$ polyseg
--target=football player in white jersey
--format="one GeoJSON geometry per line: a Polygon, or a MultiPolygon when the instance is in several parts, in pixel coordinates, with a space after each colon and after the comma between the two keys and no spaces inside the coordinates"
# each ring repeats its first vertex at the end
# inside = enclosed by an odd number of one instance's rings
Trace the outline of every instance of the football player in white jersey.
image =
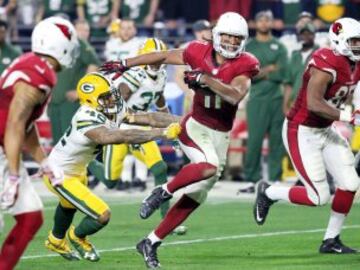
{"type": "MultiPolygon", "coordinates": [[[[121,93],[129,108],[133,111],[148,111],[152,105],[160,112],[170,113],[163,94],[167,79],[167,74],[164,65],[147,65],[142,67],[134,67],[125,72],[122,76],[115,80],[115,84],[120,89],[121,93]]],[[[163,159],[156,141],[152,141],[139,145],[124,144],[108,145],[104,148],[104,166],[98,166],[93,163],[100,163],[94,159],[89,167],[90,172],[104,183],[107,187],[112,188],[120,177],[123,170],[125,157],[129,153],[135,156],[138,160],[143,161],[154,177],[156,186],[161,185],[167,182],[167,166],[163,159]],[[102,172],[103,168],[106,172],[102,172]]],[[[165,44],[161,40],[154,38],[148,38],[139,51],[139,55],[148,53],[165,51],[167,49],[165,44]]],[[[169,208],[169,201],[161,205],[161,216],[164,218],[169,208]]],[[[183,234],[186,232],[186,226],[180,226],[174,230],[174,233],[183,234]]]]}
{"type": "Polygon", "coordinates": [[[57,253],[69,260],[79,260],[78,255],[71,250],[65,238],[66,233],[70,242],[83,258],[92,261],[99,261],[99,256],[96,250],[87,237],[103,228],[110,220],[110,208],[104,201],[90,191],[87,185],[87,165],[101,149],[103,145],[125,143],[142,143],[158,139],[175,139],[180,131],[180,127],[178,123],[178,117],[163,113],[133,114],[128,111],[125,103],[114,84],[100,73],[89,73],[78,82],[77,90],[81,106],[74,116],[68,129],[51,152],[48,159],[50,168],[54,171],[54,176],[50,178],[45,177],[46,186],[59,197],[60,201],[55,212],[54,225],[48,236],[45,245],[48,249],[57,253]],[[156,128],[146,130],[136,129],[120,129],[120,124],[124,122],[152,126],[156,128]],[[76,210],[80,210],[86,215],[76,228],[71,225],[76,210]]]}

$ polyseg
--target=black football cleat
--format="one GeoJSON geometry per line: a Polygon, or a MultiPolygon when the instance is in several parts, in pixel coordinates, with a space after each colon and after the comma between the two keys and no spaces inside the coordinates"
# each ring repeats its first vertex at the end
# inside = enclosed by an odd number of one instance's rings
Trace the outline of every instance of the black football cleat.
{"type": "Polygon", "coordinates": [[[262,225],[264,224],[270,208],[272,204],[276,202],[267,197],[265,191],[270,185],[265,181],[260,181],[257,186],[256,200],[255,203],[253,210],[254,219],[258,225],[262,225]]]}
{"type": "Polygon", "coordinates": [[[341,240],[340,239],[339,235],[334,238],[330,238],[323,241],[319,249],[319,252],[325,254],[351,254],[358,253],[358,251],[343,244],[341,240]]]}
{"type": "Polygon", "coordinates": [[[137,189],[142,192],[143,191],[145,191],[147,186],[145,181],[143,181],[140,179],[139,178],[135,178],[132,182],[132,187],[136,189],[137,189]]]}
{"type": "Polygon", "coordinates": [[[136,246],[137,251],[143,256],[146,266],[151,269],[157,269],[161,267],[160,263],[157,257],[157,248],[161,245],[161,241],[154,244],[152,244],[150,239],[149,238],[145,238],[139,242],[136,246]]]}
{"type": "Polygon", "coordinates": [[[140,216],[142,219],[146,219],[152,215],[154,211],[158,209],[160,205],[169,200],[172,198],[172,195],[165,191],[160,185],[153,190],[149,196],[144,199],[141,205],[140,210],[140,216]]]}

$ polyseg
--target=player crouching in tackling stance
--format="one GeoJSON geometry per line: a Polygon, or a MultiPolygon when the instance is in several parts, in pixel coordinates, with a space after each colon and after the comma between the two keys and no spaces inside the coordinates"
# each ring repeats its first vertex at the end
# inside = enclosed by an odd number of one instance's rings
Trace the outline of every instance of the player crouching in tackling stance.
{"type": "Polygon", "coordinates": [[[100,73],[89,73],[78,82],[77,90],[81,106],[72,119],[71,125],[49,155],[49,163],[54,172],[54,177],[50,178],[45,177],[46,186],[59,197],[60,201],[55,212],[53,228],[44,245],[50,250],[58,253],[66,259],[71,260],[79,260],[78,255],[71,250],[65,238],[66,232],[70,242],[83,258],[92,261],[99,261],[99,255],[93,246],[86,237],[102,229],[110,221],[110,207],[101,199],[90,191],[87,185],[86,169],[89,162],[96,156],[103,145],[111,144],[132,143],[142,143],[158,139],[175,139],[180,132],[181,128],[176,122],[180,119],[170,114],[156,113],[130,114],[122,98],[118,91],[110,81],[100,73]],[[122,122],[159,127],[150,130],[130,129],[122,130],[118,128],[122,122]],[[71,225],[76,210],[80,210],[86,215],[76,228],[71,225]]]}

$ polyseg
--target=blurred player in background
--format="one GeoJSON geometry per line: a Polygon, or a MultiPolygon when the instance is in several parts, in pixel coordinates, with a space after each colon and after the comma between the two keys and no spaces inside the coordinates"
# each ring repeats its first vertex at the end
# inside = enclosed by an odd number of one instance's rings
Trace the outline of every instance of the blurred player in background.
{"type": "Polygon", "coordinates": [[[71,250],[65,237],[66,233],[70,242],[83,258],[90,261],[97,261],[101,258],[87,237],[97,232],[106,226],[110,219],[110,208],[103,200],[91,192],[87,185],[87,165],[98,153],[104,145],[114,144],[131,143],[139,144],[157,139],[175,139],[180,131],[180,126],[176,123],[180,118],[169,114],[153,113],[137,115],[129,112],[117,88],[101,73],[88,73],[78,83],[77,90],[81,106],[74,116],[68,129],[49,155],[49,164],[56,177],[44,179],[47,187],[59,197],[60,201],[56,209],[54,219],[54,225],[46,240],[45,245],[48,249],[57,253],[68,260],[79,260],[78,255],[71,250]],[[134,124],[154,126],[161,128],[148,130],[136,129],[119,129],[122,122],[134,124]],[[71,226],[74,216],[77,209],[86,215],[76,227],[71,226]]]}
{"type": "MultiPolygon", "coordinates": [[[[118,26],[114,28],[117,28],[117,32],[115,38],[111,38],[106,42],[104,54],[106,61],[117,60],[121,60],[130,57],[136,56],[141,47],[145,41],[145,38],[137,37],[137,29],[134,20],[128,18],[126,19],[122,19],[118,26]]],[[[123,163],[122,175],[119,175],[123,178],[118,181],[116,188],[123,191],[129,190],[131,187],[131,183],[135,186],[141,187],[139,189],[145,189],[144,185],[137,185],[141,182],[131,182],[133,180],[132,177],[133,165],[135,165],[135,180],[140,179],[145,180],[147,176],[147,169],[145,165],[137,160],[131,155],[127,155],[123,163]]],[[[89,166],[92,167],[93,163],[89,166]]]]}
{"type": "Polygon", "coordinates": [[[43,207],[40,199],[32,185],[21,158],[21,153],[24,147],[37,163],[41,164],[40,169],[52,179],[52,173],[49,168],[47,159],[39,143],[39,139],[34,121],[41,115],[50,97],[52,89],[56,83],[56,72],[71,66],[75,60],[78,47],[78,42],[74,27],[69,21],[60,18],[52,17],[40,22],[34,29],[32,35],[32,52],[24,54],[15,60],[3,73],[0,79],[0,144],[0,179],[1,183],[0,204],[1,208],[8,210],[10,214],[14,216],[16,223],[3,244],[0,255],[0,269],[5,270],[13,269],[28,244],[41,226],[43,221],[42,212],[43,207]]]}
{"type": "Polygon", "coordinates": [[[229,135],[237,109],[238,104],[246,95],[250,86],[252,77],[259,72],[259,62],[253,55],[244,52],[245,43],[248,36],[248,27],[245,19],[235,12],[228,12],[221,16],[213,30],[213,43],[196,41],[192,42],[184,49],[171,50],[143,55],[120,62],[113,62],[105,63],[101,69],[108,72],[117,72],[116,77],[124,72],[130,67],[138,65],[163,64],[190,65],[193,71],[185,71],[184,80],[195,92],[192,112],[185,116],[182,122],[182,131],[179,137],[181,147],[192,163],[183,167],[171,181],[161,186],[156,187],[148,197],[143,201],[140,211],[141,218],[148,218],[162,204],[172,198],[172,194],[183,187],[187,187],[184,194],[169,211],[158,227],[145,238],[137,244],[137,250],[143,257],[147,266],[151,268],[159,268],[160,264],[157,255],[157,249],[164,238],[168,235],[179,225],[184,222],[189,215],[206,200],[207,194],[219,178],[225,164],[229,142],[229,135]]]}
{"type": "Polygon", "coordinates": [[[332,203],[329,223],[322,243],[319,249],[319,253],[337,253],[341,254],[356,253],[357,251],[343,244],[340,239],[340,235],[343,224],[351,208],[355,193],[359,189],[360,181],[354,166],[354,156],[346,139],[335,129],[331,126],[334,121],[341,121],[360,125],[360,112],[357,110],[353,112],[341,109],[345,102],[353,93],[357,83],[360,79],[360,22],[350,18],[343,18],[336,21],[330,26],[329,35],[332,47],[319,49],[313,53],[303,76],[303,82],[296,100],[283,124],[283,141],[296,171],[304,186],[294,186],[270,185],[264,181],[259,182],[257,190],[257,196],[254,208],[254,219],[260,225],[264,224],[271,205],[279,200],[283,200],[295,204],[311,206],[320,206],[326,204],[330,199],[330,191],[326,176],[326,170],[331,174],[335,181],[337,188],[332,203]]]}

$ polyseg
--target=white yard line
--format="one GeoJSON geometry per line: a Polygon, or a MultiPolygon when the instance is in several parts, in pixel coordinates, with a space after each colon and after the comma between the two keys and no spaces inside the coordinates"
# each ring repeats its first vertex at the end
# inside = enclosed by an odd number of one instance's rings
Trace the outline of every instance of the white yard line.
{"type": "MultiPolygon", "coordinates": [[[[312,229],[310,230],[296,230],[273,232],[264,233],[244,234],[236,235],[219,237],[209,238],[203,238],[190,240],[176,241],[164,243],[163,242],[162,246],[183,245],[198,243],[203,243],[217,241],[234,240],[238,239],[253,238],[269,237],[286,235],[303,234],[316,233],[325,231],[325,229],[312,229]]],[[[108,249],[99,250],[100,253],[111,252],[119,252],[133,250],[135,249],[135,243],[134,246],[108,249]]],[[[34,259],[38,259],[50,257],[55,257],[60,255],[54,254],[41,254],[37,255],[22,256],[22,260],[34,259]]],[[[343,229],[356,229],[360,228],[360,225],[350,225],[348,226],[344,226],[343,229]]]]}

